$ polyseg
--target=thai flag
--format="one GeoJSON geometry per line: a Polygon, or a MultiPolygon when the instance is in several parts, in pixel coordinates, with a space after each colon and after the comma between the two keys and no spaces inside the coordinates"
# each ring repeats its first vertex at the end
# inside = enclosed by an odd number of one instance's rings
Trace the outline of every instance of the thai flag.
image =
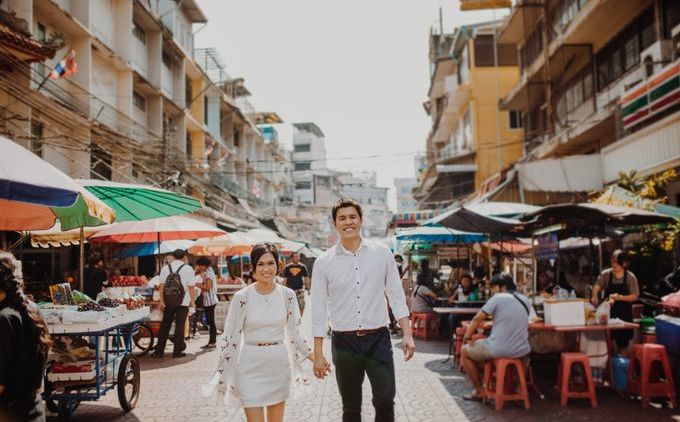
{"type": "Polygon", "coordinates": [[[49,75],[49,79],[57,79],[69,76],[77,71],[77,64],[75,60],[75,56],[76,54],[74,49],[71,49],[57,65],[52,71],[49,75]]]}

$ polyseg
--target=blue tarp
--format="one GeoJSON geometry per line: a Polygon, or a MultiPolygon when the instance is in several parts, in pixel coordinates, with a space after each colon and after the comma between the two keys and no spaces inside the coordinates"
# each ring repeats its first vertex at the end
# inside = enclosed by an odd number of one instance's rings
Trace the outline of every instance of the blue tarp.
{"type": "MultiPolygon", "coordinates": [[[[159,254],[158,249],[158,242],[153,242],[151,243],[142,243],[129,246],[122,250],[118,257],[121,258],[125,258],[137,256],[146,256],[159,254]]],[[[160,254],[171,253],[177,249],[182,249],[186,250],[195,241],[189,240],[177,240],[173,241],[167,241],[161,242],[160,254]]]]}
{"type": "Polygon", "coordinates": [[[396,235],[396,240],[403,242],[432,243],[455,244],[483,242],[487,240],[486,236],[482,234],[459,231],[439,226],[430,226],[426,227],[419,227],[401,232],[396,235]]]}

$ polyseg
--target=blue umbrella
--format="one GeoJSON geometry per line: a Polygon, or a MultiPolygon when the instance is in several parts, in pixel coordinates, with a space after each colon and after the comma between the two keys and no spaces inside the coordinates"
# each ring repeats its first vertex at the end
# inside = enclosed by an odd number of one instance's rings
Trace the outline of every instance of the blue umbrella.
{"type": "Polygon", "coordinates": [[[194,242],[191,240],[175,240],[171,241],[165,241],[160,243],[160,253],[157,242],[134,244],[123,249],[119,255],[119,258],[125,258],[137,256],[145,256],[163,254],[171,253],[178,249],[186,250],[194,242]]]}
{"type": "Polygon", "coordinates": [[[425,226],[408,230],[397,234],[396,239],[400,241],[424,243],[437,243],[452,244],[471,243],[482,242],[487,240],[486,236],[482,234],[459,231],[439,226],[425,226]]]}

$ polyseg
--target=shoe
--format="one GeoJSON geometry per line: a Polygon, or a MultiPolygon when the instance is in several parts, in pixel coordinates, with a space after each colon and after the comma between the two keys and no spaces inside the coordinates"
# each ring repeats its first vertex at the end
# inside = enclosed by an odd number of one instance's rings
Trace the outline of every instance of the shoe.
{"type": "Polygon", "coordinates": [[[151,353],[151,357],[157,359],[159,359],[165,357],[161,354],[157,353],[153,353],[152,355],[151,353]]]}
{"type": "Polygon", "coordinates": [[[182,352],[178,353],[173,353],[172,357],[175,358],[181,358],[186,356],[186,353],[182,352]]]}
{"type": "Polygon", "coordinates": [[[212,349],[216,348],[216,343],[209,343],[201,347],[203,349],[212,349]]]}

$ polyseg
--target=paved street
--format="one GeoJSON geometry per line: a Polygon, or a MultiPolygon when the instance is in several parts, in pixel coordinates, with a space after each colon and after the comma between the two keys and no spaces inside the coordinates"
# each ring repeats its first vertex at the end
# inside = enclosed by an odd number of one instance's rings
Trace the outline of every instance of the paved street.
{"type": "MultiPolygon", "coordinates": [[[[449,343],[441,341],[417,342],[417,353],[415,359],[405,364],[400,358],[400,340],[395,337],[393,341],[397,355],[397,384],[396,413],[398,421],[418,422],[472,421],[543,420],[561,421],[595,420],[602,421],[617,421],[632,420],[636,422],[672,420],[675,414],[680,421],[680,412],[658,407],[643,410],[639,403],[623,399],[610,390],[598,390],[599,408],[591,409],[585,400],[572,401],[567,408],[561,408],[557,397],[550,387],[554,367],[539,371],[540,385],[548,397],[542,401],[533,393],[531,397],[532,410],[526,411],[517,404],[510,404],[500,413],[490,407],[462,400],[462,396],[471,387],[460,372],[443,363],[449,343]]],[[[204,352],[199,347],[207,342],[207,336],[204,332],[201,337],[188,343],[188,357],[181,359],[166,358],[160,361],[146,357],[142,358],[142,391],[136,409],[128,414],[122,413],[115,392],[111,392],[99,402],[82,404],[76,411],[73,421],[160,421],[164,422],[185,421],[243,421],[242,412],[233,415],[218,407],[205,405],[200,392],[201,385],[208,379],[217,359],[217,351],[204,352]]],[[[341,403],[335,381],[333,377],[317,382],[302,396],[289,400],[285,421],[297,422],[308,421],[341,421],[341,403]]],[[[364,385],[364,420],[372,422],[374,413],[370,401],[370,386],[367,380],[364,385]]],[[[306,313],[304,319],[305,330],[309,333],[310,313],[306,313]]]]}

